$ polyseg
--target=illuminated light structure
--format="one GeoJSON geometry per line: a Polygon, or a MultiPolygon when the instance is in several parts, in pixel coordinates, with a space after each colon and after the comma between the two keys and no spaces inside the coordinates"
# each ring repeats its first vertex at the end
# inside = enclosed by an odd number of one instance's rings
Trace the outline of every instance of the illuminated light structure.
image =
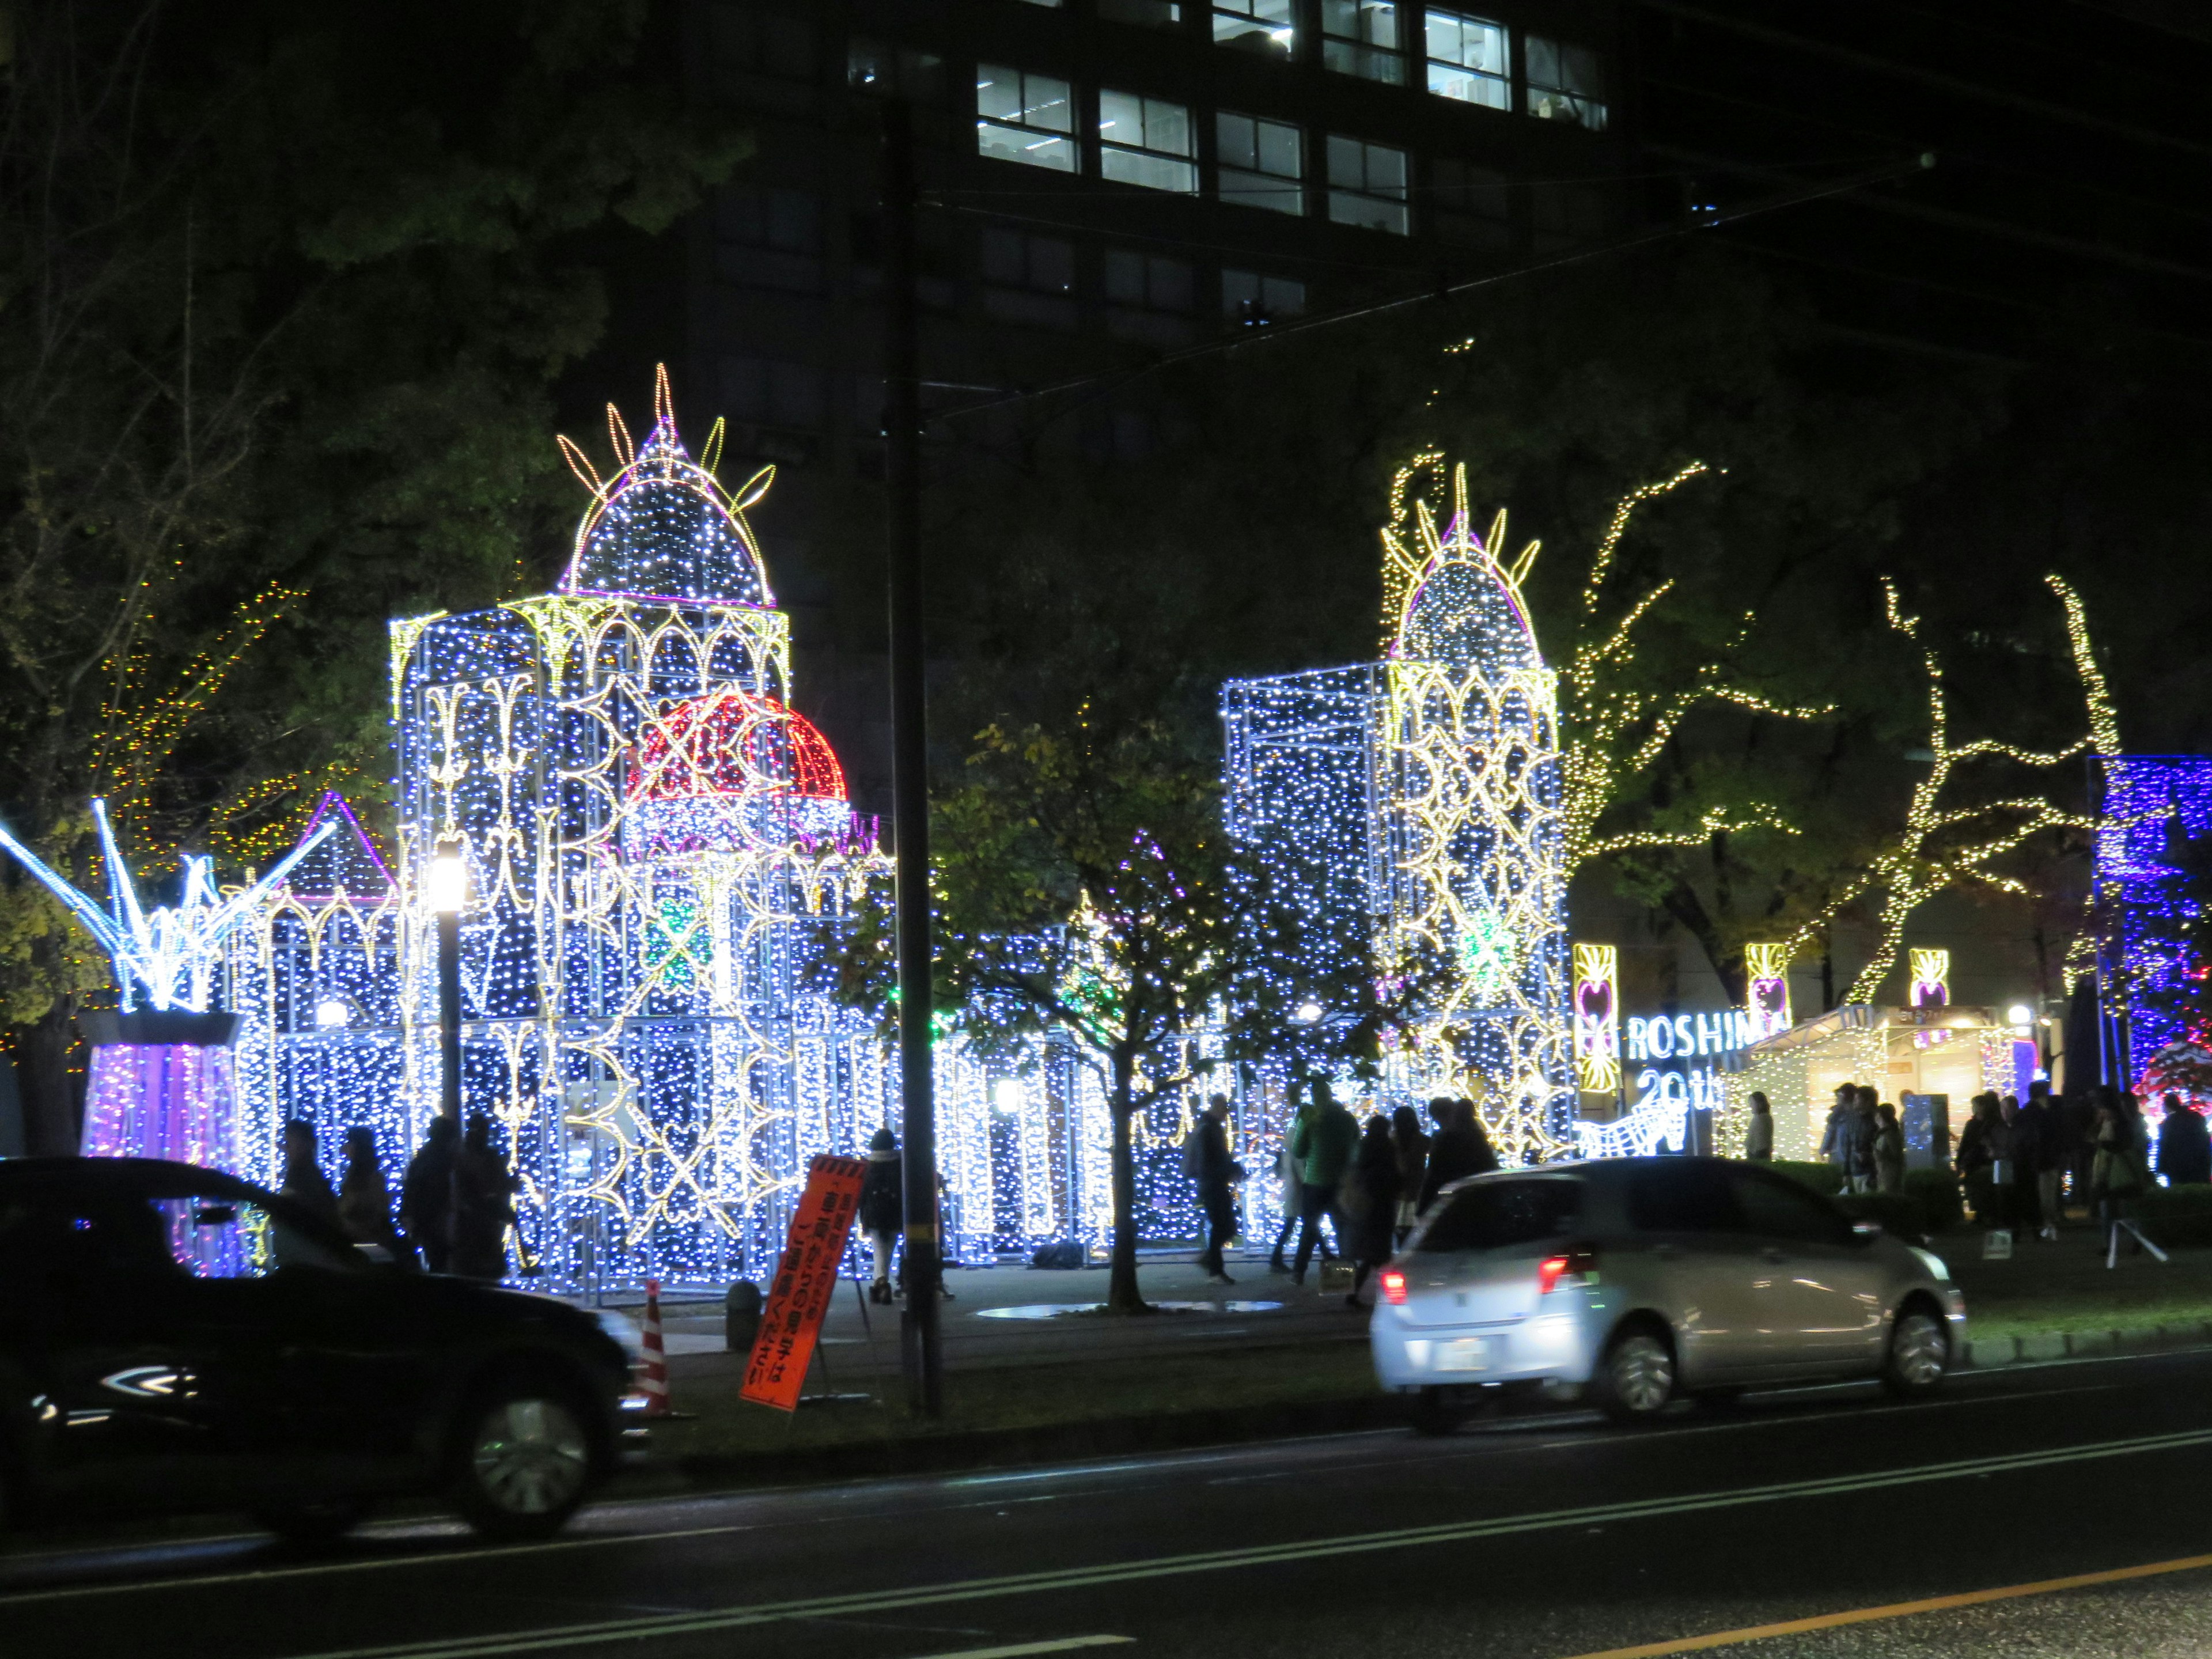
{"type": "Polygon", "coordinates": [[[1908,951],[1911,983],[1909,1006],[1918,1008],[1947,1006],[1950,1001],[1948,981],[1950,955],[1948,950],[1916,947],[1908,951]]]}
{"type": "Polygon", "coordinates": [[[1428,960],[1447,964],[1422,1025],[1384,1060],[1381,1104],[1413,1103],[1437,1093],[1474,1097],[1501,1158],[1510,1164],[1544,1161],[1572,1149],[1575,1103],[1555,678],[1541,659],[1519,587],[1538,550],[1534,543],[1507,564],[1503,514],[1478,538],[1468,506],[1463,468],[1453,472],[1451,516],[1441,528],[1425,500],[1405,512],[1408,468],[1393,488],[1392,526],[1383,532],[1387,645],[1381,663],[1231,683],[1224,690],[1229,829],[1247,842],[1288,836],[1322,872],[1299,903],[1327,927],[1368,929],[1382,961],[1428,960]]]}
{"type": "MultiPolygon", "coordinates": [[[[744,514],[769,487],[772,468],[726,494],[713,475],[723,431],[717,422],[696,463],[680,441],[665,371],[656,382],[653,426],[641,444],[609,409],[616,469],[605,478],[574,443],[562,448],[592,496],[556,591],[466,615],[429,614],[392,624],[392,696],[398,750],[398,837],[392,881],[374,893],[344,882],[282,894],[236,967],[266,1120],[301,1115],[319,1122],[326,1146],[354,1121],[371,1122],[388,1169],[396,1170],[439,1107],[440,1076],[434,923],[422,890],[433,849],[453,837],[471,869],[461,926],[463,1109],[493,1115],[521,1179],[517,1231],[524,1261],[548,1282],[718,1284],[763,1273],[775,1257],[810,1158],[855,1148],[896,1111],[895,1071],[866,1017],[838,1003],[826,978],[826,936],[866,884],[889,878],[872,822],[852,815],[834,753],[790,702],[789,634],[744,514]]],[[[950,1231],[988,1194],[988,1166],[957,1127],[945,1137],[950,1231]]]]}
{"type": "Polygon", "coordinates": [[[1618,949],[1613,945],[1577,942],[1571,946],[1574,978],[1574,1043],[1578,1090],[1583,1094],[1618,1098],[1621,1085],[1619,1034],[1618,980],[1618,949]]]}
{"type": "Polygon", "coordinates": [[[1790,951],[1785,944],[1757,943],[1745,945],[1744,963],[1747,988],[1747,1014],[1751,1042],[1790,1029],[1792,1022],[1789,981],[1790,951]]]}
{"type": "Polygon", "coordinates": [[[85,1155],[163,1158],[234,1170],[240,1166],[240,1142],[230,1049],[236,1019],[208,1006],[222,971],[227,941],[329,830],[313,830],[285,860],[242,890],[218,896],[209,858],[184,855],[179,902],[147,909],[117,843],[103,799],[91,803],[112,897],[105,909],[66,881],[3,827],[0,844],[75,915],[110,957],[118,994],[118,1010],[82,1017],[92,1045],[81,1147],[85,1155]]]}
{"type": "Polygon", "coordinates": [[[2100,907],[2112,920],[2100,949],[2104,1012],[2100,1036],[2101,1056],[2068,1059],[2069,1083],[2084,1074],[2136,1088],[2155,1060],[2179,1043],[2212,1048],[2205,1033],[2192,1030],[2161,996],[2204,970],[2187,944],[2188,927],[2197,919],[2177,855],[2183,843],[2212,834],[2212,757],[2111,755],[2102,761],[2104,795],[2095,846],[2095,878],[2100,907]]]}

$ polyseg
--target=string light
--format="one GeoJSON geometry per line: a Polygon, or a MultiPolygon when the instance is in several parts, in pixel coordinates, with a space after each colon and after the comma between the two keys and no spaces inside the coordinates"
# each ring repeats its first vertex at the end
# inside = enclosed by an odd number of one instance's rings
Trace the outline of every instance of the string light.
{"type": "Polygon", "coordinates": [[[1574,1088],[1560,819],[1557,683],[1539,652],[1520,586],[1540,549],[1533,542],[1507,563],[1504,515],[1480,539],[1474,532],[1463,466],[1452,470],[1448,521],[1411,489],[1418,475],[1442,473],[1442,455],[1425,453],[1395,475],[1382,538],[1385,641],[1382,663],[1229,684],[1224,691],[1230,827],[1243,840],[1288,837],[1311,866],[1300,902],[1318,932],[1369,931],[1381,961],[1437,964],[1425,1009],[1384,1056],[1376,1084],[1354,1091],[1384,1106],[1445,1094],[1474,1097],[1504,1158],[1534,1163],[1571,1147],[1574,1088]]]}

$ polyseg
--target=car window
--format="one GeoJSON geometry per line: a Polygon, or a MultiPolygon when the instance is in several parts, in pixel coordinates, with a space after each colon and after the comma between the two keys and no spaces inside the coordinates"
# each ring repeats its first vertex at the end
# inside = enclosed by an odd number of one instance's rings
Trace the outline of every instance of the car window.
{"type": "Polygon", "coordinates": [[[1628,1182],[1627,1210],[1630,1224],[1638,1231],[1665,1232],[1740,1232],[1743,1221],[1726,1168],[1719,1164],[1700,1161],[1652,1158],[1632,1170],[1628,1182]]]}
{"type": "Polygon", "coordinates": [[[10,1277],[34,1282],[60,1278],[80,1282],[111,1281],[173,1272],[157,1217],[141,1200],[104,1194],[74,1196],[64,1194],[40,1193],[16,1195],[0,1201],[0,1260],[9,1263],[10,1277]]]}
{"type": "Polygon", "coordinates": [[[362,1264],[354,1253],[322,1240],[255,1202],[204,1196],[161,1199],[155,1206],[162,1217],[169,1252],[174,1263],[198,1279],[258,1279],[284,1267],[306,1267],[336,1271],[356,1271],[362,1264]]]}
{"type": "Polygon", "coordinates": [[[1819,1196],[1784,1177],[1767,1176],[1751,1170],[1732,1171],[1737,1200],[1749,1231],[1760,1236],[1807,1243],[1832,1243],[1841,1242],[1849,1234],[1849,1220],[1819,1196]]]}
{"type": "Polygon", "coordinates": [[[1551,1177],[1479,1182],[1453,1194],[1442,1211],[1427,1224],[1414,1247],[1418,1252],[1442,1252],[1499,1248],[1557,1238],[1577,1226],[1583,1210],[1583,1182],[1572,1178],[1551,1177]]]}

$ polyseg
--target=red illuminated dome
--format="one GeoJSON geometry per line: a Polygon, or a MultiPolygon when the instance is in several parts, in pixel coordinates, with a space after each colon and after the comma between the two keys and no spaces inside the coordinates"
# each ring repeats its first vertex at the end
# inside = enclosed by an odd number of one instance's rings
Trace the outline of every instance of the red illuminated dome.
{"type": "Polygon", "coordinates": [[[651,720],[641,734],[624,791],[633,828],[629,841],[635,851],[662,854],[842,840],[852,834],[843,772],[829,742],[810,721],[771,696],[732,689],[672,706],[651,720]]]}

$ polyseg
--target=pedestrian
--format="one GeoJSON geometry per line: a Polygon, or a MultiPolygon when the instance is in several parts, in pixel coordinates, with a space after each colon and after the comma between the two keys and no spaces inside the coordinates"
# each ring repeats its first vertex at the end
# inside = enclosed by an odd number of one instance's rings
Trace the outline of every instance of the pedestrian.
{"type": "Polygon", "coordinates": [[[1410,1105],[1400,1105],[1392,1115],[1392,1137],[1398,1159],[1400,1180],[1395,1243],[1401,1247],[1420,1213],[1419,1194],[1425,1181],[1429,1146],[1428,1137],[1421,1133],[1418,1115],[1410,1105]]]}
{"type": "Polygon", "coordinates": [[[1346,1247],[1354,1264],[1354,1280],[1346,1305],[1359,1307],[1359,1293],[1370,1274],[1387,1262],[1391,1255],[1402,1181],[1398,1148],[1395,1143],[1392,1124],[1378,1113],[1369,1119],[1344,1182],[1341,1205],[1349,1231],[1346,1247]]]}
{"type": "Polygon", "coordinates": [[[1448,1102],[1449,1115],[1440,1121],[1440,1131],[1431,1142],[1419,1205],[1425,1212],[1444,1186],[1468,1176],[1493,1171],[1500,1166],[1471,1101],[1448,1102]]]}
{"type": "Polygon", "coordinates": [[[1214,1094],[1194,1126],[1186,1146],[1185,1170],[1195,1182],[1198,1202],[1208,1231],[1200,1263],[1210,1281],[1227,1285],[1236,1282],[1226,1272],[1223,1252],[1238,1227],[1233,1185],[1245,1178],[1246,1171],[1231,1155],[1227,1130],[1231,1106],[1225,1096],[1214,1094]]]}
{"type": "Polygon", "coordinates": [[[2191,1105],[2172,1092],[2163,1096],[2164,1117],[2158,1135],[2158,1171],[2170,1186],[2212,1184],[2212,1138],[2209,1138],[2204,1119],[2191,1105]]]}
{"type": "Polygon", "coordinates": [[[2008,1127],[2011,1224],[2021,1231],[2043,1236],[2039,1185],[2043,1149],[2040,1116],[2027,1105],[2023,1105],[2014,1096],[2005,1095],[2001,1101],[2000,1113],[2008,1127]]]}
{"type": "Polygon", "coordinates": [[[1754,1091],[1749,1097],[1749,1111],[1745,1131],[1744,1158],[1746,1161],[1760,1162],[1772,1161],[1774,1127],[1769,1099],[1764,1092],[1754,1091]]]}
{"type": "Polygon", "coordinates": [[[393,1222],[389,1191],[377,1155],[374,1131],[367,1125],[354,1125],[346,1131],[346,1161],[337,1199],[337,1217],[348,1238],[356,1244],[380,1247],[397,1261],[404,1258],[405,1252],[393,1222]]]}
{"type": "MultiPolygon", "coordinates": [[[[1283,1217],[1270,1256],[1270,1268],[1273,1273],[1286,1273],[1291,1270],[1284,1254],[1299,1222],[1302,1208],[1302,1183],[1299,1172],[1299,1160],[1291,1148],[1297,1127],[1311,1109],[1310,1101],[1294,1113],[1291,1123],[1285,1128],[1277,1156],[1277,1188],[1283,1217]]],[[[1329,1259],[1325,1243],[1324,1260],[1329,1259]]]]}
{"type": "Polygon", "coordinates": [[[1872,1147],[1875,1174],[1875,1191],[1884,1194],[1900,1193],[1905,1165],[1905,1146],[1897,1107],[1890,1103],[1880,1103],[1876,1108],[1872,1147]]]}
{"type": "Polygon", "coordinates": [[[1301,1193],[1300,1227],[1292,1269],[1293,1284],[1303,1285],[1304,1275],[1320,1237],[1322,1220],[1328,1219],[1342,1250],[1345,1243],[1343,1221],[1336,1208],[1339,1188],[1350,1162],[1359,1130],[1350,1113],[1334,1099],[1328,1083],[1316,1079],[1312,1085],[1313,1097],[1293,1136],[1292,1149],[1298,1160],[1301,1193]]]}
{"type": "Polygon", "coordinates": [[[1966,1200],[1978,1224],[1986,1228],[1998,1226],[1997,1198],[1999,1170],[2006,1144],[2005,1130],[1998,1117],[1996,1096],[1986,1092],[1974,1096],[1970,1103],[1970,1115],[1960,1135],[1954,1164],[1964,1188],[1966,1200]]]}
{"type": "Polygon", "coordinates": [[[1836,1167],[1842,1189],[1848,1190],[1848,1139],[1857,1099],[1856,1085],[1847,1083],[1837,1086],[1817,1155],[1836,1167]]]}
{"type": "MultiPolygon", "coordinates": [[[[2112,1227],[2124,1218],[2129,1206],[2148,1183],[2142,1169],[2126,1107],[2132,1097],[2124,1094],[2116,1098],[2106,1090],[2092,1139],[2094,1147],[2090,1192],[2093,1212],[2102,1230],[2108,1237],[2112,1227]]],[[[2131,1252],[2141,1248],[2131,1241],[2131,1252]]]]}
{"type": "Polygon", "coordinates": [[[1855,1087],[1839,1133],[1842,1170],[1845,1179],[1845,1191],[1861,1195],[1874,1191],[1876,1174],[1875,1153],[1876,1092],[1870,1085],[1855,1087]]]}
{"type": "Polygon", "coordinates": [[[399,1224],[412,1248],[420,1253],[423,1266],[433,1273],[448,1273],[451,1265],[453,1176],[459,1127],[454,1119],[442,1115],[432,1119],[423,1145],[414,1153],[402,1179],[399,1224]]]}
{"type": "Polygon", "coordinates": [[[868,1163],[857,1206],[856,1218],[872,1249],[873,1275],[868,1296],[871,1303],[890,1304],[896,1297],[891,1275],[897,1244],[903,1228],[903,1167],[896,1139],[888,1126],[878,1128],[868,1145],[868,1163]]]}
{"type": "Polygon", "coordinates": [[[2065,1120],[2058,1103],[2051,1097],[2048,1080],[2031,1081],[2024,1111],[2032,1116],[2038,1141],[2036,1186],[2038,1210],[2040,1217],[2039,1237],[2045,1241],[2057,1241],[2063,1211],[2063,1182],[2069,1156],[2065,1120]]]}
{"type": "Polygon", "coordinates": [[[496,1282],[507,1273],[507,1232],[516,1218],[511,1198],[518,1185],[503,1153],[491,1140],[491,1121],[486,1114],[471,1114],[453,1164],[451,1223],[453,1273],[462,1277],[496,1282]]]}
{"type": "Polygon", "coordinates": [[[318,1134],[312,1121],[296,1117],[285,1122],[282,1133],[283,1164],[278,1194],[335,1226],[338,1220],[337,1196],[318,1164],[318,1134]]]}

